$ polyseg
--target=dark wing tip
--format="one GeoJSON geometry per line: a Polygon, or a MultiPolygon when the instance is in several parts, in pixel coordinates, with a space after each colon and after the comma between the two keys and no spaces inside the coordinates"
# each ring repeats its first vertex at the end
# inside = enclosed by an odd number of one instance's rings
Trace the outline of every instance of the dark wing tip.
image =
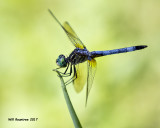
{"type": "Polygon", "coordinates": [[[143,49],[149,47],[146,45],[140,45],[138,46],[134,46],[136,47],[136,51],[137,50],[143,49]]]}

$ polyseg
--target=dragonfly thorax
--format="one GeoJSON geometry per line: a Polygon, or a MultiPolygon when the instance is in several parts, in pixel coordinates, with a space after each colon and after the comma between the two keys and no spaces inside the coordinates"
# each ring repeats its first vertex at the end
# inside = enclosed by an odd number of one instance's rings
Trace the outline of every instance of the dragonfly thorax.
{"type": "Polygon", "coordinates": [[[60,67],[66,67],[67,65],[67,61],[66,57],[62,54],[61,55],[60,54],[56,60],[56,64],[60,67]]]}
{"type": "Polygon", "coordinates": [[[70,54],[68,58],[67,57],[68,62],[74,65],[85,62],[86,60],[90,60],[90,54],[88,50],[86,48],[82,49],[76,48],[77,49],[73,49],[75,50],[70,54]]]}

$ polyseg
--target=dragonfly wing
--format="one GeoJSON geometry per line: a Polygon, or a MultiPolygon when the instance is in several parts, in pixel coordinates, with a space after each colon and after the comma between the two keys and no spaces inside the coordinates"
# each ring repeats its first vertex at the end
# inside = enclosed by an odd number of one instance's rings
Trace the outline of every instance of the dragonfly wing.
{"type": "Polygon", "coordinates": [[[52,12],[50,9],[48,10],[52,16],[56,21],[62,28],[65,32],[75,47],[82,49],[86,48],[85,47],[85,46],[82,42],[78,37],[74,31],[71,27],[68,22],[65,22],[64,25],[62,25],[52,12]]]}
{"type": "Polygon", "coordinates": [[[64,22],[63,27],[64,30],[71,41],[75,47],[82,49],[86,48],[85,47],[85,46],[82,42],[78,37],[72,28],[69,24],[68,22],[64,22]]]}
{"type": "Polygon", "coordinates": [[[74,88],[77,93],[79,93],[83,88],[86,82],[87,78],[87,74],[86,70],[85,70],[87,66],[86,67],[86,62],[82,63],[78,65],[75,65],[76,67],[77,78],[73,81],[74,88]]]}
{"type": "Polygon", "coordinates": [[[88,60],[88,70],[87,83],[86,96],[86,106],[87,104],[88,96],[92,86],[95,74],[96,70],[96,64],[97,66],[96,61],[95,59],[91,59],[93,60],[88,60]]]}

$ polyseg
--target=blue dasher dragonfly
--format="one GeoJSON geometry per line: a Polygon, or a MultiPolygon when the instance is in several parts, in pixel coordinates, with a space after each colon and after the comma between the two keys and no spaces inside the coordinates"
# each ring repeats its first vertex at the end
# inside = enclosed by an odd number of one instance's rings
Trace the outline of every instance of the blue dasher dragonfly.
{"type": "Polygon", "coordinates": [[[62,54],[57,58],[56,62],[59,67],[55,69],[66,68],[64,72],[57,71],[63,76],[61,77],[66,77],[71,76],[71,77],[67,82],[66,80],[65,85],[69,85],[72,81],[76,92],[80,92],[83,88],[85,84],[86,83],[81,81],[84,81],[79,77],[83,77],[83,74],[80,72],[83,72],[83,69],[78,65],[80,65],[86,61],[87,61],[87,71],[88,71],[87,75],[87,79],[86,98],[86,103],[87,105],[88,96],[92,86],[96,70],[96,62],[95,58],[104,56],[109,55],[122,53],[134,51],[143,49],[147,47],[147,45],[142,45],[129,47],[111,50],[101,51],[95,51],[89,52],[86,47],[78,37],[77,35],[69,24],[68,22],[64,22],[64,24],[62,25],[52,12],[49,10],[50,13],[59,25],[60,25],[67,35],[72,43],[75,47],[75,48],[68,57],[66,57],[62,54]],[[67,73],[68,69],[70,70],[69,73],[67,73]],[[73,75],[73,76],[70,75],[74,74],[73,75]]]}

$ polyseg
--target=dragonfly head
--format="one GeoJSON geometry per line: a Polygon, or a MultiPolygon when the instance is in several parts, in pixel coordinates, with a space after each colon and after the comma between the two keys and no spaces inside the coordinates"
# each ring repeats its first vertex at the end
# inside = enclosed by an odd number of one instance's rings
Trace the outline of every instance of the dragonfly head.
{"type": "Polygon", "coordinates": [[[67,66],[67,62],[65,56],[63,55],[59,55],[57,59],[56,60],[57,65],[60,67],[66,67],[67,66]]]}

